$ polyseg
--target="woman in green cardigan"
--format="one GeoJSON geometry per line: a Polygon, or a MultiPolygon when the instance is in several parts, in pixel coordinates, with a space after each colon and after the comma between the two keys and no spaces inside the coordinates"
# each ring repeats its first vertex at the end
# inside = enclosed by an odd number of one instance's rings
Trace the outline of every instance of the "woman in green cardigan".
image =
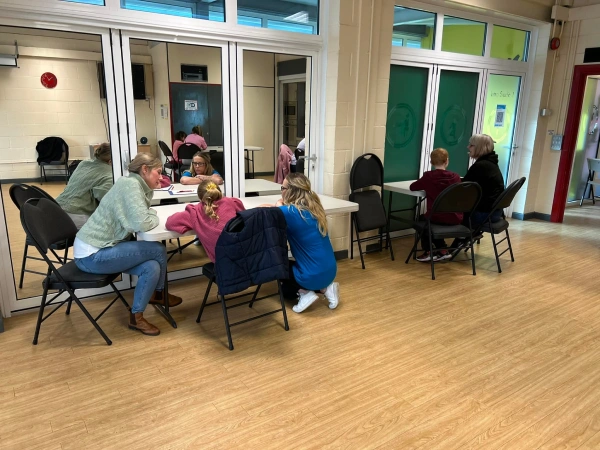
{"type": "MultiPolygon", "coordinates": [[[[134,299],[130,315],[129,328],[139,331],[146,335],[155,336],[160,333],[159,329],[145,320],[142,314],[149,303],[164,304],[163,290],[167,265],[167,257],[165,248],[160,242],[130,241],[132,233],[149,231],[157,226],[159,222],[156,211],[150,208],[154,188],[159,188],[162,169],[161,160],[147,153],[139,153],[129,165],[129,175],[120,178],[105,196],[97,209],[77,234],[74,245],[74,260],[79,269],[86,272],[100,274],[122,272],[139,276],[134,293],[134,299]]],[[[168,294],[169,306],[176,306],[182,302],[181,298],[168,294]]]]}
{"type": "Polygon", "coordinates": [[[58,196],[56,200],[63,210],[68,213],[76,225],[79,230],[96,209],[102,199],[111,188],[113,184],[113,177],[111,159],[112,157],[110,143],[102,143],[94,152],[94,159],[83,161],[79,164],[71,177],[67,186],[63,192],[58,196]]]}

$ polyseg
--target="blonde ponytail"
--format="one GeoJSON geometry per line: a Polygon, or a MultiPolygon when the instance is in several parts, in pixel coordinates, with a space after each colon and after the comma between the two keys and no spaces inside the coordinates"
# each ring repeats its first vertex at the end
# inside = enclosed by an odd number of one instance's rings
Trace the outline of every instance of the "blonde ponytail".
{"type": "Polygon", "coordinates": [[[222,193],[217,185],[211,180],[203,180],[198,187],[197,193],[199,198],[204,206],[204,211],[207,216],[216,221],[218,221],[219,217],[216,210],[219,206],[214,204],[222,198],[222,193]]]}
{"type": "Polygon", "coordinates": [[[283,200],[285,205],[292,205],[297,208],[304,220],[306,220],[302,213],[303,209],[307,211],[314,217],[318,224],[318,230],[323,237],[327,235],[328,229],[327,221],[324,209],[317,194],[312,191],[310,182],[307,177],[300,173],[290,173],[286,178],[288,185],[288,189],[283,200]]]}

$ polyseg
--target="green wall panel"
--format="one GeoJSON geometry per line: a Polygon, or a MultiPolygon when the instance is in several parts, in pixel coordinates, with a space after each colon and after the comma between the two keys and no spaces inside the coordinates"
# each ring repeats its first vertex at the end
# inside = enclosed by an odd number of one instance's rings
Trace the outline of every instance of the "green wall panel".
{"type": "Polygon", "coordinates": [[[445,70],[441,70],[434,142],[434,148],[442,147],[448,151],[450,161],[448,169],[464,176],[468,168],[469,159],[467,146],[473,130],[479,77],[479,73],[445,70]]]}
{"type": "MultiPolygon", "coordinates": [[[[387,115],[384,166],[384,178],[386,182],[412,180],[417,179],[419,175],[422,149],[426,107],[429,69],[425,68],[391,65],[387,115]]],[[[393,210],[412,207],[415,201],[411,197],[395,194],[393,198],[393,210]]],[[[392,231],[407,227],[398,222],[392,222],[392,231]]],[[[385,206],[389,205],[386,191],[385,196],[385,206]]],[[[409,212],[405,217],[410,218],[409,212]]]]}

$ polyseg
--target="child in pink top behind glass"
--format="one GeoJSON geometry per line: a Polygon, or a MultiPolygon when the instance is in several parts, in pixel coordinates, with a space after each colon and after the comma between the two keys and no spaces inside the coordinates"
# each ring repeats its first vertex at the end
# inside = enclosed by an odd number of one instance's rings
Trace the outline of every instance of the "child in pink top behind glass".
{"type": "Polygon", "coordinates": [[[194,204],[188,204],[183,212],[175,213],[167,219],[166,226],[167,230],[174,231],[181,234],[191,230],[195,232],[211,261],[215,263],[215,249],[217,241],[224,227],[231,218],[235,217],[237,212],[245,210],[244,206],[238,198],[224,197],[218,186],[212,180],[204,180],[198,187],[198,196],[201,202],[194,204]]]}
{"type": "Polygon", "coordinates": [[[191,143],[196,145],[202,150],[207,150],[207,144],[205,140],[202,135],[202,130],[200,126],[194,126],[192,129],[192,134],[188,135],[185,139],[185,143],[191,143]]]}

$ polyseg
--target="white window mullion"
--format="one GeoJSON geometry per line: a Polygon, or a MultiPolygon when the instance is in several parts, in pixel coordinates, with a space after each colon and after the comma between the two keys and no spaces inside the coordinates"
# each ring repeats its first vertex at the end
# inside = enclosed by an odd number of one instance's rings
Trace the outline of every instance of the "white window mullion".
{"type": "Polygon", "coordinates": [[[137,137],[136,122],[135,105],[133,91],[133,85],[130,44],[129,37],[123,33],[121,37],[122,50],[123,72],[123,78],[125,90],[125,104],[127,116],[127,136],[129,147],[130,158],[133,159],[137,154],[137,137]]]}
{"type": "Polygon", "coordinates": [[[444,15],[439,13],[436,16],[436,23],[434,31],[434,36],[435,38],[434,43],[433,50],[441,52],[442,48],[442,39],[443,31],[444,15]]]}
{"type": "Polygon", "coordinates": [[[225,20],[228,25],[237,25],[237,0],[225,0],[225,20]]]}

